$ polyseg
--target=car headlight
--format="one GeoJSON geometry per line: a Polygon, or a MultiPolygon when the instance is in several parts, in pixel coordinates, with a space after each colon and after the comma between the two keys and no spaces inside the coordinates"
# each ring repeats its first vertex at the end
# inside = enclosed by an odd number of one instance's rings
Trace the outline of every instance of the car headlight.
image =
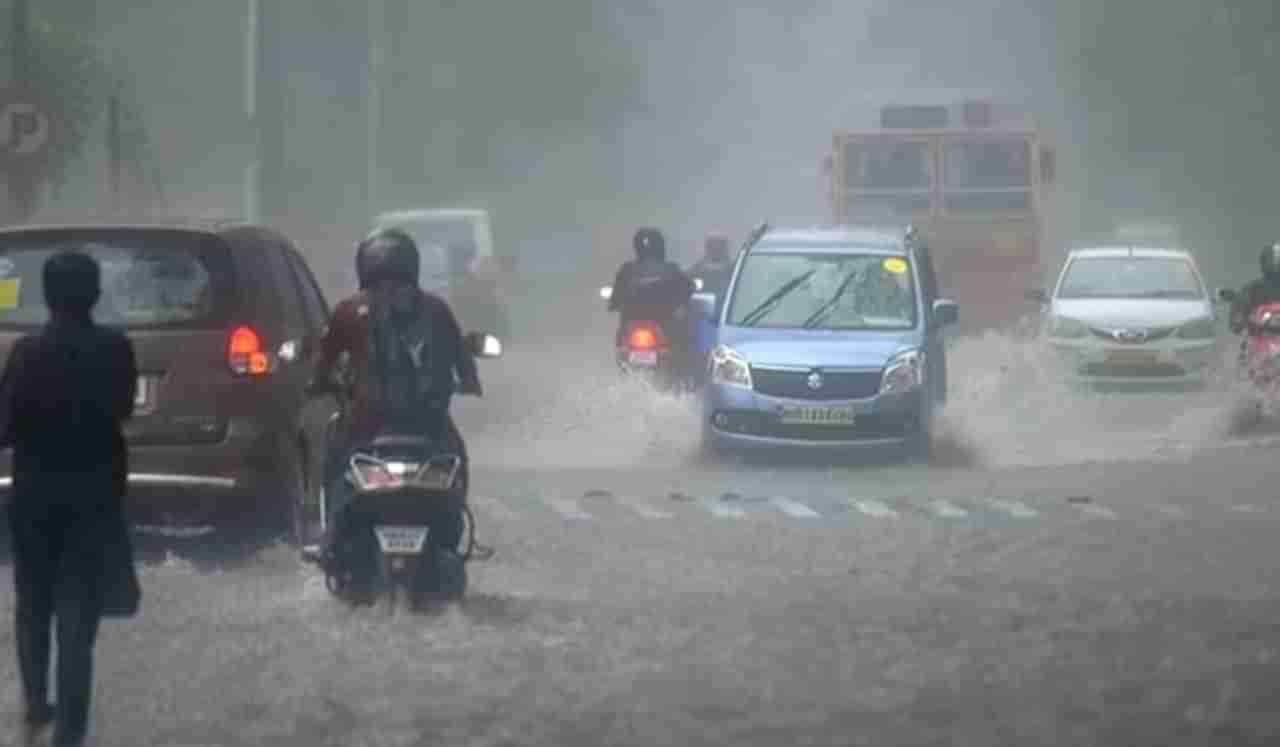
{"type": "Polygon", "coordinates": [[[743,356],[727,346],[720,345],[713,349],[710,357],[711,379],[713,383],[740,387],[748,389],[752,389],[752,382],[749,364],[743,356]]]}
{"type": "Polygon", "coordinates": [[[1213,338],[1216,334],[1216,326],[1215,321],[1211,318],[1202,318],[1184,324],[1179,330],[1177,334],[1179,338],[1200,340],[1213,338]]]}
{"type": "Polygon", "coordinates": [[[925,356],[923,351],[917,350],[910,350],[894,356],[887,364],[883,375],[879,394],[893,394],[911,391],[920,387],[923,383],[925,356]]]}
{"type": "Polygon", "coordinates": [[[1083,337],[1088,333],[1088,329],[1086,325],[1078,320],[1062,317],[1053,317],[1048,326],[1048,336],[1061,339],[1070,339],[1083,337]]]}

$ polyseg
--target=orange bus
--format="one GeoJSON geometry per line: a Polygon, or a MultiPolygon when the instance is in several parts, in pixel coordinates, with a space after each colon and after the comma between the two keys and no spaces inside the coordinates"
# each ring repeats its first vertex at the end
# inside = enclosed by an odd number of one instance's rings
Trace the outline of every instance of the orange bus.
{"type": "Polygon", "coordinates": [[[913,225],[930,249],[943,293],[957,301],[967,329],[1008,325],[1026,313],[1025,290],[1040,286],[1044,219],[1054,172],[1054,153],[1034,127],[997,123],[989,100],[932,106],[886,106],[880,110],[879,128],[835,133],[824,167],[833,217],[837,223],[889,223],[913,225]]]}

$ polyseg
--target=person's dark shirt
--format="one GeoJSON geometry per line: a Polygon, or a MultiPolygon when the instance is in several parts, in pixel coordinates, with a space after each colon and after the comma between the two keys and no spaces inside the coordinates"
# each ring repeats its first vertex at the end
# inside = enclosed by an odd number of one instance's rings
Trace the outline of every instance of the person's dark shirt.
{"type": "Polygon", "coordinates": [[[13,468],[15,495],[20,495],[43,476],[73,476],[108,469],[123,474],[127,452],[121,424],[132,415],[138,376],[133,346],[122,333],[87,322],[52,321],[40,334],[23,336],[15,343],[0,383],[0,445],[14,447],[13,468]]]}
{"type": "MultiPolygon", "coordinates": [[[[349,380],[351,400],[350,425],[352,435],[357,438],[372,437],[384,426],[383,418],[372,410],[369,383],[369,362],[367,358],[371,296],[367,291],[362,291],[338,303],[323,339],[315,376],[317,381],[330,381],[335,366],[343,352],[349,355],[349,380]]],[[[462,383],[464,389],[480,389],[476,360],[466,345],[458,321],[447,303],[432,293],[418,291],[432,321],[432,375],[434,380],[442,383],[442,397],[453,394],[455,380],[462,383]]]]}
{"type": "Polygon", "coordinates": [[[668,261],[648,259],[626,262],[618,271],[613,287],[613,293],[609,301],[609,309],[620,313],[620,323],[624,325],[632,321],[651,319],[662,321],[669,320],[677,309],[687,304],[694,290],[693,282],[676,264],[668,261]]]}
{"type": "Polygon", "coordinates": [[[715,260],[706,256],[690,269],[689,275],[703,280],[703,292],[715,294],[718,298],[724,294],[731,278],[734,267],[733,259],[715,260]]]}
{"type": "Polygon", "coordinates": [[[1244,329],[1247,319],[1254,309],[1263,304],[1280,302],[1280,279],[1273,281],[1268,281],[1265,277],[1254,280],[1243,288],[1237,300],[1232,306],[1230,318],[1231,328],[1238,332],[1244,329]]]}

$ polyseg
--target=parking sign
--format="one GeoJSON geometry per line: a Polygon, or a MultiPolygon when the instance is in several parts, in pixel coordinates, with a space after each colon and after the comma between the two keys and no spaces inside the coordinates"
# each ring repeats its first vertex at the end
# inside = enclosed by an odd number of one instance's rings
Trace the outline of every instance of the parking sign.
{"type": "Polygon", "coordinates": [[[35,159],[43,155],[52,138],[52,123],[48,114],[35,98],[9,91],[0,91],[0,160],[6,162],[27,161],[35,159]]]}

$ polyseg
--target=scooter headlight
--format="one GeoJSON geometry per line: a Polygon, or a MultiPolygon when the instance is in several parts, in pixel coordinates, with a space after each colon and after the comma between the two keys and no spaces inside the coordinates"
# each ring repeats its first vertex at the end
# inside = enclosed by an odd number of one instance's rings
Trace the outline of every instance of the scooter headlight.
{"type": "Polygon", "coordinates": [[[907,392],[917,389],[922,386],[924,378],[924,368],[925,356],[923,351],[917,350],[911,350],[899,354],[890,360],[885,369],[880,390],[880,394],[895,394],[907,392]]]}
{"type": "Polygon", "coordinates": [[[720,345],[713,349],[710,357],[711,379],[713,383],[749,389],[753,388],[749,364],[743,356],[727,346],[720,345]]]}

